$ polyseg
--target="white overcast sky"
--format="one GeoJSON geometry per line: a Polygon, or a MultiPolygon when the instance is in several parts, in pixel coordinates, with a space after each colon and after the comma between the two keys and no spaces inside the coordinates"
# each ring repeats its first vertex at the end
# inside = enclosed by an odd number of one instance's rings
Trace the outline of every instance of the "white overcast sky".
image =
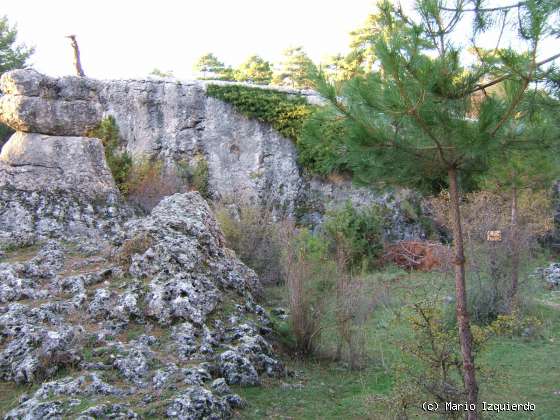
{"type": "Polygon", "coordinates": [[[103,0],[0,0],[0,15],[7,15],[11,23],[17,23],[19,40],[37,47],[31,62],[41,72],[53,75],[73,74],[72,53],[67,34],[76,34],[80,46],[83,66],[87,75],[98,78],[143,77],[156,67],[162,70],[173,70],[178,77],[190,77],[194,61],[205,52],[213,52],[225,63],[236,65],[252,54],[258,54],[272,61],[278,61],[283,50],[290,46],[302,45],[314,60],[320,60],[324,55],[345,50],[349,40],[348,33],[360,25],[374,9],[374,0],[285,0],[277,1],[255,0],[161,0],[157,1],[103,0]]]}
{"type": "Polygon", "coordinates": [[[320,61],[328,55],[346,51],[349,41],[349,32],[361,25],[369,14],[375,11],[375,0],[365,0],[161,0],[157,1],[131,0],[0,0],[0,15],[7,15],[11,24],[17,24],[19,40],[37,48],[30,62],[37,70],[50,75],[73,74],[72,51],[66,35],[76,34],[79,42],[84,70],[89,77],[104,78],[145,77],[152,69],[172,70],[178,78],[191,78],[193,62],[205,52],[214,52],[225,64],[237,65],[251,54],[258,54],[273,62],[279,61],[283,50],[288,47],[302,45],[314,61],[320,61]]]}

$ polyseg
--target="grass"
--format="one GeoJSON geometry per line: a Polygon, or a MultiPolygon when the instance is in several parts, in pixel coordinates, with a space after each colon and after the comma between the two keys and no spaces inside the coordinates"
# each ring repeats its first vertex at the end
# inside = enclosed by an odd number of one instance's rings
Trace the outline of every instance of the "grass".
{"type": "Polygon", "coordinates": [[[295,361],[289,364],[289,368],[296,372],[296,377],[282,380],[279,384],[276,380],[263,381],[262,387],[245,388],[235,387],[235,391],[249,402],[249,406],[240,413],[242,418],[251,419],[276,418],[321,419],[357,419],[366,418],[371,412],[373,403],[370,398],[372,394],[386,395],[390,391],[392,379],[382,368],[373,366],[361,372],[351,372],[333,363],[327,363],[319,361],[295,361]]]}
{"type": "Polygon", "coordinates": [[[23,394],[30,394],[34,392],[38,387],[38,385],[17,385],[12,382],[5,382],[1,381],[0,384],[0,413],[6,413],[18,405],[19,399],[23,394]]]}
{"type": "MultiPolygon", "coordinates": [[[[385,289],[389,298],[378,307],[367,326],[367,342],[369,362],[364,370],[352,372],[329,359],[307,360],[289,360],[287,366],[296,373],[294,377],[265,380],[262,387],[234,388],[250,405],[239,413],[239,417],[247,419],[393,419],[390,397],[394,389],[396,364],[405,357],[397,345],[399,341],[411,339],[411,331],[405,321],[407,305],[425,297],[436,295],[442,299],[453,294],[452,274],[409,272],[390,267],[368,276],[372,293],[385,289]]],[[[560,410],[560,358],[560,293],[543,289],[540,279],[533,279],[533,290],[538,312],[545,321],[544,336],[529,341],[519,337],[493,337],[479,355],[478,364],[484,367],[480,388],[480,400],[490,402],[530,402],[536,405],[535,411],[526,413],[483,413],[485,418],[510,419],[556,419],[560,410]]],[[[326,325],[322,349],[327,352],[332,351],[334,330],[330,325],[326,325]]],[[[280,288],[269,289],[270,307],[282,305],[280,288]]],[[[426,418],[425,412],[417,411],[417,418],[426,418]]],[[[327,318],[326,323],[331,325],[333,320],[327,318]]]]}

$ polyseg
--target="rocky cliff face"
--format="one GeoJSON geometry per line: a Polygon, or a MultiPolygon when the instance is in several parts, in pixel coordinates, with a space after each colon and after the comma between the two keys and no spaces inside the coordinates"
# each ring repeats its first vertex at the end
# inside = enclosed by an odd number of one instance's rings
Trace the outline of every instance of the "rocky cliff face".
{"type": "MultiPolygon", "coordinates": [[[[120,131],[124,148],[136,159],[153,158],[162,160],[171,171],[181,162],[191,162],[196,158],[204,157],[208,164],[210,190],[214,198],[242,200],[262,205],[271,205],[278,211],[289,214],[297,214],[314,223],[319,220],[325,208],[343,205],[346,200],[362,204],[383,201],[385,196],[364,188],[353,187],[349,182],[337,183],[304,177],[297,163],[297,153],[293,142],[281,136],[268,125],[242,116],[229,105],[205,95],[206,82],[186,82],[166,80],[138,80],[104,81],[76,77],[52,78],[41,75],[31,70],[18,70],[5,74],[0,83],[0,88],[5,94],[0,100],[0,119],[15,129],[53,135],[84,136],[105,116],[114,116],[120,131]]],[[[417,236],[422,232],[418,226],[402,223],[391,233],[397,240],[417,236]]],[[[392,195],[394,202],[388,204],[395,213],[395,224],[403,221],[399,201],[402,195],[392,195]]],[[[318,98],[306,92],[309,102],[318,103],[318,98]]]]}
{"type": "Polygon", "coordinates": [[[0,89],[6,94],[0,98],[0,120],[17,130],[63,136],[84,136],[101,121],[103,116],[113,115],[118,125],[124,148],[136,159],[154,158],[163,160],[170,169],[178,161],[190,161],[197,156],[204,156],[209,165],[210,186],[215,197],[235,196],[261,203],[265,198],[278,206],[291,211],[296,203],[302,182],[296,162],[296,152],[292,143],[278,134],[268,126],[241,116],[228,105],[206,96],[204,82],[174,82],[159,80],[100,81],[76,77],[50,78],[29,70],[17,70],[3,75],[0,89]]]}

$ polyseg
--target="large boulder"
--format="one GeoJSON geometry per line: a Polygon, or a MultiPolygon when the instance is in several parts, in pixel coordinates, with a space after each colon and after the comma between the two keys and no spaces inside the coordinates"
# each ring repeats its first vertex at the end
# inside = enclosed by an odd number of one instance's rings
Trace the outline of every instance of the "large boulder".
{"type": "Polygon", "coordinates": [[[103,147],[99,139],[80,137],[64,137],[50,136],[33,133],[16,132],[4,146],[0,154],[0,224],[3,228],[0,234],[0,242],[18,243],[22,244],[36,239],[69,234],[106,233],[115,229],[115,222],[127,213],[119,203],[119,194],[105,160],[103,147]]]}
{"type": "Polygon", "coordinates": [[[0,188],[10,185],[21,191],[73,191],[80,195],[89,197],[93,199],[117,194],[116,186],[106,163],[102,144],[99,139],[83,137],[61,137],[44,135],[33,133],[16,132],[4,146],[0,154],[0,164],[2,164],[3,175],[0,179],[0,188]]]}
{"type": "Polygon", "coordinates": [[[44,76],[32,70],[17,70],[8,73],[0,79],[0,90],[6,94],[0,98],[0,121],[19,131],[40,133],[63,136],[83,136],[98,125],[102,118],[102,108],[97,98],[98,83],[89,79],[74,77],[67,77],[58,79],[44,76]]]}

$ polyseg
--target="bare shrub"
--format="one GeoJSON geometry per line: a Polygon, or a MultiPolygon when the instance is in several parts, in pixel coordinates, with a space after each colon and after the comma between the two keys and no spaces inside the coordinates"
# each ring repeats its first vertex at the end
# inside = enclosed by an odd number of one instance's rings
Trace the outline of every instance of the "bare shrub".
{"type": "Polygon", "coordinates": [[[364,368],[367,357],[367,323],[375,309],[385,297],[368,286],[364,278],[353,274],[348,268],[351,252],[344,237],[339,235],[335,255],[335,279],[334,314],[337,344],[335,360],[347,361],[352,370],[364,368]]]}
{"type": "MultiPolygon", "coordinates": [[[[517,208],[518,218],[514,227],[511,222],[511,201],[510,197],[487,191],[466,194],[461,204],[468,270],[470,274],[469,291],[469,311],[474,322],[486,325],[496,320],[499,315],[512,312],[514,306],[523,307],[525,303],[523,294],[517,293],[517,289],[527,287],[527,273],[529,260],[539,248],[538,239],[553,230],[553,220],[550,197],[544,192],[524,191],[520,193],[517,208]],[[501,231],[501,241],[487,241],[487,231],[501,231]],[[520,278],[519,287],[516,279],[520,278]]],[[[451,223],[446,209],[448,196],[444,193],[430,202],[435,217],[442,226],[449,227],[451,223]]]]}
{"type": "Polygon", "coordinates": [[[141,159],[134,162],[130,170],[127,183],[128,187],[128,201],[145,212],[149,212],[165,197],[178,192],[184,192],[188,189],[177,175],[169,171],[164,171],[163,162],[159,160],[155,161],[148,159],[141,159]]]}
{"type": "Polygon", "coordinates": [[[285,275],[282,260],[282,245],[279,232],[282,222],[274,220],[272,212],[269,208],[253,206],[245,203],[239,204],[228,204],[223,203],[215,205],[215,216],[226,239],[226,243],[229,248],[233,249],[238,257],[258,274],[261,281],[264,285],[279,284],[283,282],[285,275]]]}
{"type": "Polygon", "coordinates": [[[290,322],[295,339],[297,353],[304,356],[310,355],[316,352],[320,343],[321,333],[324,327],[322,322],[327,310],[328,297],[332,290],[333,280],[336,272],[332,263],[322,258],[324,251],[320,249],[323,244],[316,242],[312,235],[306,230],[302,230],[296,234],[295,228],[286,223],[282,233],[282,239],[285,251],[283,255],[288,296],[288,302],[290,314],[290,322]]]}
{"type": "Polygon", "coordinates": [[[192,162],[179,161],[172,165],[164,165],[163,161],[146,158],[137,159],[129,170],[126,182],[127,197],[129,202],[145,212],[149,212],[165,197],[177,193],[182,193],[188,191],[197,191],[205,198],[209,198],[208,165],[203,156],[196,156],[192,162]]]}

